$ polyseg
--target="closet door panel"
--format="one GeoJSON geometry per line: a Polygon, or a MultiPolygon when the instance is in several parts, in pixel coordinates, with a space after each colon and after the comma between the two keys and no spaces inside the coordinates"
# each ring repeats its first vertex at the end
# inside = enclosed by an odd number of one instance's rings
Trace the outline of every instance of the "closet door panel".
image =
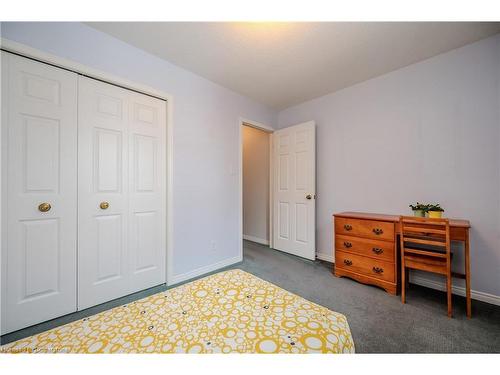
{"type": "Polygon", "coordinates": [[[128,107],[129,100],[127,91],[117,87],[84,77],[79,77],[79,114],[78,133],[79,195],[78,200],[79,216],[79,256],[79,295],[78,308],[82,309],[120,297],[129,293],[128,250],[127,232],[128,226],[128,125],[129,118],[128,107]]]}
{"type": "Polygon", "coordinates": [[[131,93],[129,140],[130,148],[129,180],[130,204],[129,208],[130,260],[131,284],[133,291],[144,289],[165,282],[166,244],[166,153],[166,102],[158,99],[135,93],[131,93]]]}
{"type": "Polygon", "coordinates": [[[2,52],[2,147],[3,199],[2,286],[2,334],[13,331],[72,312],[76,310],[76,235],[77,220],[76,203],[77,185],[77,74],[14,55],[2,52]]]}
{"type": "Polygon", "coordinates": [[[166,183],[165,145],[166,141],[166,102],[95,80],[81,77],[79,83],[79,300],[78,307],[82,309],[160,284],[165,283],[166,234],[166,183]]]}

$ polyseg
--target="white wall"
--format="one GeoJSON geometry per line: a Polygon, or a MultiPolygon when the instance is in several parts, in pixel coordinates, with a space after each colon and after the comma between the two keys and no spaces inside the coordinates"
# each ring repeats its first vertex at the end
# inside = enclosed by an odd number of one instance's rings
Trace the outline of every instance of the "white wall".
{"type": "Polygon", "coordinates": [[[247,126],[243,126],[243,232],[244,236],[248,239],[255,241],[260,241],[264,242],[269,241],[269,188],[270,136],[267,132],[247,126]]]}
{"type": "MultiPolygon", "coordinates": [[[[327,256],[332,254],[332,213],[346,210],[400,214],[409,212],[408,204],[416,201],[440,203],[446,210],[445,216],[470,219],[472,225],[471,238],[471,255],[472,289],[500,296],[500,130],[499,118],[500,36],[495,36],[348,88],[284,110],[279,115],[279,128],[314,119],[317,125],[317,251],[327,256]]],[[[462,263],[461,254],[453,261],[462,263]]]]}
{"type": "Polygon", "coordinates": [[[168,92],[174,97],[173,135],[174,139],[173,214],[174,229],[173,248],[174,255],[173,276],[176,282],[238,259],[241,245],[239,240],[241,209],[239,202],[239,116],[272,125],[276,122],[276,112],[192,73],[80,23],[1,23],[2,37],[143,84],[168,92]]]}

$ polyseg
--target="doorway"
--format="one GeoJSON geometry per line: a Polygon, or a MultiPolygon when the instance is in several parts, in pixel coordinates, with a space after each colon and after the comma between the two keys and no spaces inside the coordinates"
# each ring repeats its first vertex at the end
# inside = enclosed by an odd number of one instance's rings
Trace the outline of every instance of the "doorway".
{"type": "MultiPolygon", "coordinates": [[[[316,177],[315,154],[316,145],[315,122],[310,121],[275,130],[265,125],[240,119],[240,205],[241,209],[240,238],[266,245],[274,249],[312,260],[316,258],[315,233],[315,194],[316,177]]],[[[243,258],[243,240],[239,251],[243,258]]]]}
{"type": "Polygon", "coordinates": [[[242,138],[242,223],[243,239],[269,246],[271,242],[271,221],[270,217],[271,211],[270,191],[271,181],[271,142],[272,132],[253,123],[247,122],[243,122],[241,128],[242,138]]]}

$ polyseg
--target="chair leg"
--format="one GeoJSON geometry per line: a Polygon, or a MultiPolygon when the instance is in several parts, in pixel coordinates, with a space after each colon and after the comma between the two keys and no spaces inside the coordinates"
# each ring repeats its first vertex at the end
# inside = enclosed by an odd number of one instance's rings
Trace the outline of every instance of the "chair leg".
{"type": "Polygon", "coordinates": [[[470,282],[470,270],[469,237],[468,230],[467,228],[467,232],[465,244],[465,263],[466,285],[466,310],[467,316],[470,320],[471,316],[471,303],[470,282]]]}
{"type": "Polygon", "coordinates": [[[448,312],[447,310],[448,317],[452,317],[452,283],[451,274],[448,274],[447,277],[447,304],[448,312]]]}
{"type": "Polygon", "coordinates": [[[406,276],[405,274],[406,272],[404,264],[404,262],[402,259],[402,263],[401,268],[402,266],[401,275],[401,300],[404,305],[406,302],[406,276]]]}
{"type": "Polygon", "coordinates": [[[410,288],[409,287],[409,281],[410,279],[409,274],[410,270],[409,268],[405,268],[405,273],[406,285],[406,289],[410,288]]]}

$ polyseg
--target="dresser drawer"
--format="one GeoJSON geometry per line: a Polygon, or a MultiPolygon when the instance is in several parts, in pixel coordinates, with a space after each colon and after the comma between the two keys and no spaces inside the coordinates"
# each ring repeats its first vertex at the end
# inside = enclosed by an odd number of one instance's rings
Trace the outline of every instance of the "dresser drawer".
{"type": "Polygon", "coordinates": [[[357,236],[382,240],[394,241],[394,223],[372,220],[356,219],[341,217],[335,217],[335,233],[338,235],[342,235],[357,236]]]}
{"type": "Polygon", "coordinates": [[[335,267],[347,270],[368,276],[391,282],[395,282],[395,264],[388,262],[340,251],[336,251],[335,258],[335,267]]]}
{"type": "Polygon", "coordinates": [[[336,235],[335,238],[335,247],[336,251],[346,251],[373,258],[383,260],[394,263],[395,258],[394,257],[394,242],[383,241],[350,236],[336,235]]]}

